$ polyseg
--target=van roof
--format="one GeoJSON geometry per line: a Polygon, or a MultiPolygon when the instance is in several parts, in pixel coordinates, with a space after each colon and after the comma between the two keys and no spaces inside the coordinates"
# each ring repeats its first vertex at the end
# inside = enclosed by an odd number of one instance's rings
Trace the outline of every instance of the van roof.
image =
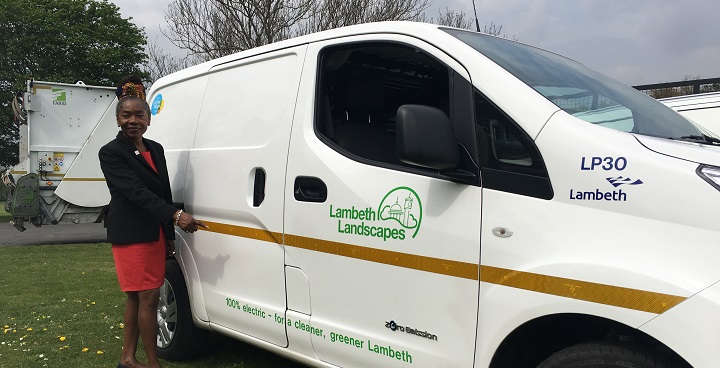
{"type": "MultiPolygon", "coordinates": [[[[379,33],[392,33],[408,35],[415,35],[422,34],[425,39],[440,28],[451,28],[434,24],[405,21],[388,21],[362,24],[343,27],[297,37],[242,51],[215,59],[181,70],[158,79],[153,85],[153,90],[157,86],[165,86],[185,80],[207,72],[215,66],[252,56],[309,43],[331,39],[356,35],[379,33]]],[[[446,36],[445,32],[440,32],[446,36]]]]}

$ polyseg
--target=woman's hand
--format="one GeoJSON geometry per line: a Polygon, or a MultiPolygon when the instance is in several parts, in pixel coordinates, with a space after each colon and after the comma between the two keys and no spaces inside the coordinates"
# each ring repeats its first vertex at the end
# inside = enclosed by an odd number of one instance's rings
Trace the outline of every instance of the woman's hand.
{"type": "Polygon", "coordinates": [[[166,256],[171,257],[175,255],[175,245],[174,240],[166,239],[166,256]]]}
{"type": "Polygon", "coordinates": [[[202,227],[206,229],[209,227],[202,222],[195,219],[190,215],[184,212],[181,212],[178,222],[178,226],[185,232],[189,233],[193,233],[198,230],[198,227],[202,227]]]}

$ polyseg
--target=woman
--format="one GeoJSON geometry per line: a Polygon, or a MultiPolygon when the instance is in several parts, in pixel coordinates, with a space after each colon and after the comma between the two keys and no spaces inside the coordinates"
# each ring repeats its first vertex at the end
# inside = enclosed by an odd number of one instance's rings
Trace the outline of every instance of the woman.
{"type": "Polygon", "coordinates": [[[207,228],[205,224],[173,206],[172,198],[163,147],[158,143],[142,137],[150,123],[150,109],[145,99],[144,87],[138,77],[129,77],[121,81],[116,91],[119,100],[116,109],[116,120],[120,130],[115,139],[101,148],[99,152],[101,167],[111,194],[111,198],[105,223],[108,239],[111,245],[120,287],[127,295],[124,316],[124,345],[119,368],[148,367],[160,367],[157,355],[156,337],[157,329],[157,307],[159,299],[159,288],[164,284],[165,256],[174,254],[174,224],[186,232],[194,233],[199,226],[207,228]],[[140,364],[135,356],[140,336],[148,359],[148,365],[140,364]]]}

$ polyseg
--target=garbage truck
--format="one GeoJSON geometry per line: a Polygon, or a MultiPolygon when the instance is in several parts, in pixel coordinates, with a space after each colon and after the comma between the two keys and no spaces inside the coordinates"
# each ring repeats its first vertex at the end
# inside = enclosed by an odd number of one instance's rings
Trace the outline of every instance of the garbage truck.
{"type": "Polygon", "coordinates": [[[81,82],[70,84],[28,80],[26,92],[18,94],[13,102],[15,120],[19,125],[19,163],[1,174],[3,182],[9,189],[5,210],[13,216],[12,225],[21,231],[25,230],[26,222],[39,226],[51,224],[89,223],[101,221],[103,208],[109,203],[110,195],[101,170],[97,153],[100,147],[112,139],[116,133],[114,109],[117,100],[112,87],[86,85],[81,82]]]}
{"type": "MultiPolygon", "coordinates": [[[[210,227],[191,234],[176,231],[177,254],[168,260],[164,286],[160,289],[158,345],[162,358],[179,361],[201,354],[206,331],[219,332],[313,367],[634,368],[716,368],[720,366],[720,266],[720,148],[717,141],[671,109],[644,94],[559,55],[521,43],[459,29],[409,22],[386,22],[346,27],[278,42],[209,61],[158,79],[147,93],[152,116],[146,137],[163,143],[175,202],[210,227]]],[[[23,161],[6,176],[14,187],[11,212],[36,224],[97,221],[108,198],[96,158],[98,148],[115,135],[112,94],[105,88],[32,82],[24,100],[28,115],[23,161]],[[84,113],[69,114],[81,99],[84,113]]]]}

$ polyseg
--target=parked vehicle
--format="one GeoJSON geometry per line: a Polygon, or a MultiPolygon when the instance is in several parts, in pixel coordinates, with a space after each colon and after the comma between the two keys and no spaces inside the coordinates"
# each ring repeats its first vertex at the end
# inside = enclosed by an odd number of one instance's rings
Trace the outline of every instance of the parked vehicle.
{"type": "Polygon", "coordinates": [[[392,22],[353,26],[287,40],[207,62],[159,79],[148,92],[153,117],[146,136],[164,144],[175,201],[210,227],[193,234],[177,232],[177,258],[168,260],[166,282],[161,291],[158,344],[164,359],[186,359],[203,352],[195,347],[205,330],[216,331],[315,367],[574,367],[720,367],[720,336],[713,327],[720,326],[720,224],[720,148],[694,125],[654,99],[555,54],[515,42],[473,32],[427,24],[392,22]]]}
{"type": "Polygon", "coordinates": [[[706,93],[682,96],[662,99],[658,100],[703,128],[716,137],[720,137],[720,92],[706,93]]]}

